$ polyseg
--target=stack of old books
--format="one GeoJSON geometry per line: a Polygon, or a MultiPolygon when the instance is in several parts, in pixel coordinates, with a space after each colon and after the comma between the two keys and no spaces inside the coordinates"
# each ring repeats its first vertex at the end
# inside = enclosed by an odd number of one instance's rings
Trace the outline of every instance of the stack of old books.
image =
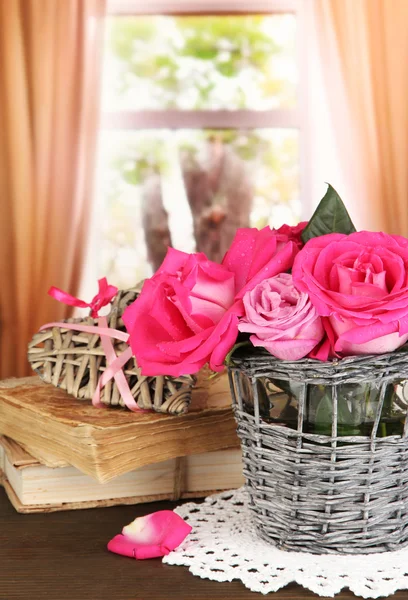
{"type": "Polygon", "coordinates": [[[179,417],[156,414],[137,414],[121,409],[96,409],[87,401],[77,400],[63,391],[43,383],[36,377],[9,380],[0,383],[0,481],[13,505],[20,512],[41,512],[147,502],[162,499],[174,499],[205,496],[212,492],[239,487],[243,483],[241,455],[230,405],[228,382],[224,374],[207,381],[205,386],[198,385],[194,391],[190,412],[179,417]]]}

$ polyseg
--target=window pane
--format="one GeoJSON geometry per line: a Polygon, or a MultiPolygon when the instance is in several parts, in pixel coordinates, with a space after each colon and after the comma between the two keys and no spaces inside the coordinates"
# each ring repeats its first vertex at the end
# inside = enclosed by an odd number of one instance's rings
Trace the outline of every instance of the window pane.
{"type": "Polygon", "coordinates": [[[250,225],[260,227],[267,225],[278,227],[283,223],[295,224],[300,218],[298,171],[298,131],[285,129],[263,129],[248,131],[222,131],[178,130],[105,132],[101,136],[100,175],[100,214],[104,215],[99,269],[99,273],[107,276],[110,282],[124,288],[129,287],[150,274],[159,266],[169,245],[188,252],[197,250],[205,252],[209,258],[220,262],[237,228],[250,225]]]}
{"type": "Polygon", "coordinates": [[[247,109],[260,110],[295,107],[297,74],[295,42],[296,30],[296,17],[292,14],[276,14],[272,15],[232,16],[183,16],[179,17],[161,16],[139,17],[131,16],[109,17],[107,25],[105,56],[103,102],[104,110],[120,110],[161,109],[172,108],[189,110],[202,109],[247,109]]]}

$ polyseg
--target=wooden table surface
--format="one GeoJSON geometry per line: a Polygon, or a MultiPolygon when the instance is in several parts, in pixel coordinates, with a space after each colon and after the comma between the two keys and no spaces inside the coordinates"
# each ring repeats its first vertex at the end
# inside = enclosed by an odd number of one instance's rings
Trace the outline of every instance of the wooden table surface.
{"type": "MultiPolygon", "coordinates": [[[[219,583],[194,577],[186,568],[164,565],[157,559],[141,562],[109,553],[106,549],[106,543],[135,517],[165,508],[174,508],[174,504],[167,502],[143,505],[29,515],[17,514],[9,503],[4,491],[0,487],[0,600],[205,600],[253,600],[265,598],[262,594],[249,592],[239,581],[228,583],[219,583]]],[[[292,584],[269,597],[274,600],[297,600],[319,597],[296,585],[292,584]]],[[[340,600],[355,598],[350,592],[346,591],[335,597],[340,600]]],[[[408,592],[399,592],[393,598],[397,600],[408,599],[408,592]]]]}

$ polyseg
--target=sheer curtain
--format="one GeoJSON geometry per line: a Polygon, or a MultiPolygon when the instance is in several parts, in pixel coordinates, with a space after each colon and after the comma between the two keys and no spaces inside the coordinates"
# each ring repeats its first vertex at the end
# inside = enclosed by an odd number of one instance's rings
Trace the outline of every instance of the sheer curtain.
{"type": "Polygon", "coordinates": [[[105,0],[0,0],[0,275],[0,377],[14,375],[21,376],[30,372],[26,359],[26,346],[33,333],[45,322],[66,317],[67,309],[46,296],[49,285],[55,285],[75,293],[78,285],[92,197],[95,145],[97,131],[101,45],[105,0]]]}
{"type": "Polygon", "coordinates": [[[323,180],[330,181],[345,198],[358,226],[366,229],[381,230],[396,234],[408,235],[408,37],[405,32],[408,19],[408,2],[403,0],[308,0],[305,4],[305,18],[306,46],[308,57],[309,83],[308,87],[310,135],[312,152],[311,167],[315,186],[323,180]]]}

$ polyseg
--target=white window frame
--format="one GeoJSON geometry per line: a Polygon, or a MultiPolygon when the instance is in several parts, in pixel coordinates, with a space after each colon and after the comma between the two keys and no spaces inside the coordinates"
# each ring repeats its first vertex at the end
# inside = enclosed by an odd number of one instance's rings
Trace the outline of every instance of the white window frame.
{"type": "Polygon", "coordinates": [[[291,109],[253,110],[148,110],[103,112],[101,116],[101,130],[175,129],[252,129],[267,128],[298,129],[300,136],[299,168],[300,176],[300,193],[303,217],[309,215],[312,205],[310,195],[310,165],[307,161],[308,155],[307,99],[306,84],[305,45],[306,41],[302,16],[303,4],[302,0],[148,0],[107,0],[107,15],[113,16],[179,15],[275,14],[292,12],[297,15],[299,24],[298,29],[299,100],[296,108],[291,109]]]}
{"type": "Polygon", "coordinates": [[[107,13],[113,15],[128,15],[137,14],[141,15],[168,14],[174,15],[179,14],[263,14],[289,12],[296,12],[298,9],[298,0],[149,0],[149,3],[144,0],[107,0],[107,13]]]}

